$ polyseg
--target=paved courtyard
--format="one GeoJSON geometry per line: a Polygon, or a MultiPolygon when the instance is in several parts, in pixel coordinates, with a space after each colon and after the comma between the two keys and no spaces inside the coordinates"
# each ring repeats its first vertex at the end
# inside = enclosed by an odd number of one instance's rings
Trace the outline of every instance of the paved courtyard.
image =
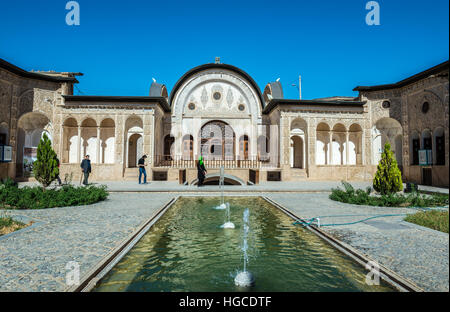
{"type": "MultiPolygon", "coordinates": [[[[137,185],[131,182],[109,182],[108,187],[112,192],[107,201],[88,206],[37,210],[7,211],[3,213],[25,221],[33,220],[37,222],[33,226],[0,238],[0,291],[64,291],[67,287],[65,283],[66,265],[69,261],[79,262],[82,276],[94,266],[163,205],[176,195],[207,195],[218,194],[218,186],[208,186],[201,189],[189,186],[181,186],[174,183],[152,183],[148,185],[137,185]]],[[[427,291],[449,291],[449,235],[404,222],[402,216],[381,218],[351,225],[324,227],[324,229],[392,270],[409,279],[427,291]]],[[[327,191],[339,184],[334,182],[307,182],[303,183],[268,183],[257,186],[226,186],[226,195],[265,195],[304,218],[320,217],[323,224],[354,222],[373,215],[412,213],[413,209],[367,207],[342,204],[329,200],[327,191]]],[[[358,187],[366,187],[368,183],[353,183],[358,187]]],[[[449,191],[440,189],[444,193],[449,191]]]]}

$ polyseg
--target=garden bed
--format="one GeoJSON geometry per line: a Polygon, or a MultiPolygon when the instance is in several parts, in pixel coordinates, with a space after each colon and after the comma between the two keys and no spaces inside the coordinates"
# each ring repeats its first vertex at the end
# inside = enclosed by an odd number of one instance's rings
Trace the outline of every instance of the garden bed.
{"type": "Polygon", "coordinates": [[[386,207],[437,207],[448,206],[449,202],[449,196],[446,194],[440,194],[436,193],[429,195],[416,192],[407,194],[399,193],[394,193],[382,195],[374,194],[372,192],[372,188],[369,187],[365,190],[359,189],[355,190],[348,182],[342,182],[344,189],[336,188],[338,189],[332,189],[332,193],[329,197],[330,199],[344,203],[360,205],[386,207]]]}
{"type": "Polygon", "coordinates": [[[27,187],[19,188],[18,185],[11,180],[7,180],[6,182],[0,184],[0,209],[40,209],[60,207],[88,205],[104,200],[109,196],[105,186],[97,186],[75,187],[71,185],[65,185],[58,189],[44,189],[41,187],[27,187]]]}
{"type": "Polygon", "coordinates": [[[440,211],[434,210],[432,211],[425,211],[419,212],[415,214],[409,215],[405,218],[405,221],[429,228],[446,233],[449,233],[449,211],[440,211]]]}
{"type": "Polygon", "coordinates": [[[32,223],[31,221],[29,224],[25,224],[21,222],[16,221],[10,217],[0,217],[0,236],[4,235],[9,234],[16,231],[31,225],[32,223]]]}

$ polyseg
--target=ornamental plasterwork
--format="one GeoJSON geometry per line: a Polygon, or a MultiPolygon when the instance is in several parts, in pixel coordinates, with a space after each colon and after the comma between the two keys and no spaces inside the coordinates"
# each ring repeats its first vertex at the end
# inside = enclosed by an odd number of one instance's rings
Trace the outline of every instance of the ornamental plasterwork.
{"type": "Polygon", "coordinates": [[[227,117],[230,116],[248,118],[251,116],[257,123],[261,118],[261,107],[260,100],[257,94],[250,85],[250,83],[232,71],[214,69],[205,71],[195,75],[181,86],[174,97],[172,104],[172,113],[175,121],[183,116],[210,116],[214,115],[227,117]],[[202,108],[198,104],[194,110],[189,110],[190,97],[201,98],[202,108]],[[240,104],[243,104],[243,110],[239,110],[240,104]]]}
{"type": "MultiPolygon", "coordinates": [[[[227,92],[227,96],[226,98],[228,105],[228,106],[230,109],[234,101],[233,93],[231,89],[231,87],[229,87],[227,92]]],[[[242,98],[241,96],[240,99],[242,98]]]]}

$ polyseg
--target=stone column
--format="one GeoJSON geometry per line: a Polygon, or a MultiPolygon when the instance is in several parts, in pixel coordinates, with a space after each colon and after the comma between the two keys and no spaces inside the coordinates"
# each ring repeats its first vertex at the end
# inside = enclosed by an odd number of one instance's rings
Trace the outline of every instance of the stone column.
{"type": "Polygon", "coordinates": [[[101,128],[99,125],[97,128],[97,141],[96,152],[97,164],[99,164],[101,163],[100,156],[100,146],[101,142],[100,140],[101,128]]]}
{"type": "MultiPolygon", "coordinates": [[[[64,159],[64,141],[65,127],[61,122],[60,131],[60,140],[59,153],[59,157],[60,163],[64,163],[62,162],[66,159],[64,159]]],[[[68,160],[67,161],[68,163],[68,160]]]]}
{"type": "Polygon", "coordinates": [[[78,129],[77,146],[77,150],[78,148],[77,155],[77,162],[80,163],[81,159],[81,126],[78,125],[78,129]]]}
{"type": "MultiPolygon", "coordinates": [[[[346,134],[346,160],[345,165],[349,165],[349,132],[347,129],[346,134]]],[[[356,151],[357,153],[357,147],[355,147],[356,151]]]]}
{"type": "Polygon", "coordinates": [[[289,162],[289,148],[290,144],[289,123],[289,118],[286,116],[281,116],[280,125],[280,138],[281,142],[280,157],[280,163],[282,168],[288,168],[290,167],[289,162]]]}
{"type": "Polygon", "coordinates": [[[330,131],[329,134],[329,159],[327,163],[327,161],[325,162],[329,165],[332,165],[333,163],[333,149],[332,145],[333,141],[332,138],[333,140],[333,131],[330,131]]]}

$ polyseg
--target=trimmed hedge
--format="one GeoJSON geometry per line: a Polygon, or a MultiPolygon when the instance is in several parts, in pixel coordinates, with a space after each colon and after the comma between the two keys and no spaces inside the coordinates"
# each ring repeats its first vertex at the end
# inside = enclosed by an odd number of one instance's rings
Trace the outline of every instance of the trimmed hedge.
{"type": "Polygon", "coordinates": [[[51,189],[45,190],[40,187],[27,187],[19,188],[18,185],[11,180],[8,180],[0,184],[0,208],[9,209],[40,209],[60,207],[87,205],[102,201],[108,197],[108,193],[105,186],[99,186],[75,187],[71,185],[66,185],[58,189],[51,189]]]}

